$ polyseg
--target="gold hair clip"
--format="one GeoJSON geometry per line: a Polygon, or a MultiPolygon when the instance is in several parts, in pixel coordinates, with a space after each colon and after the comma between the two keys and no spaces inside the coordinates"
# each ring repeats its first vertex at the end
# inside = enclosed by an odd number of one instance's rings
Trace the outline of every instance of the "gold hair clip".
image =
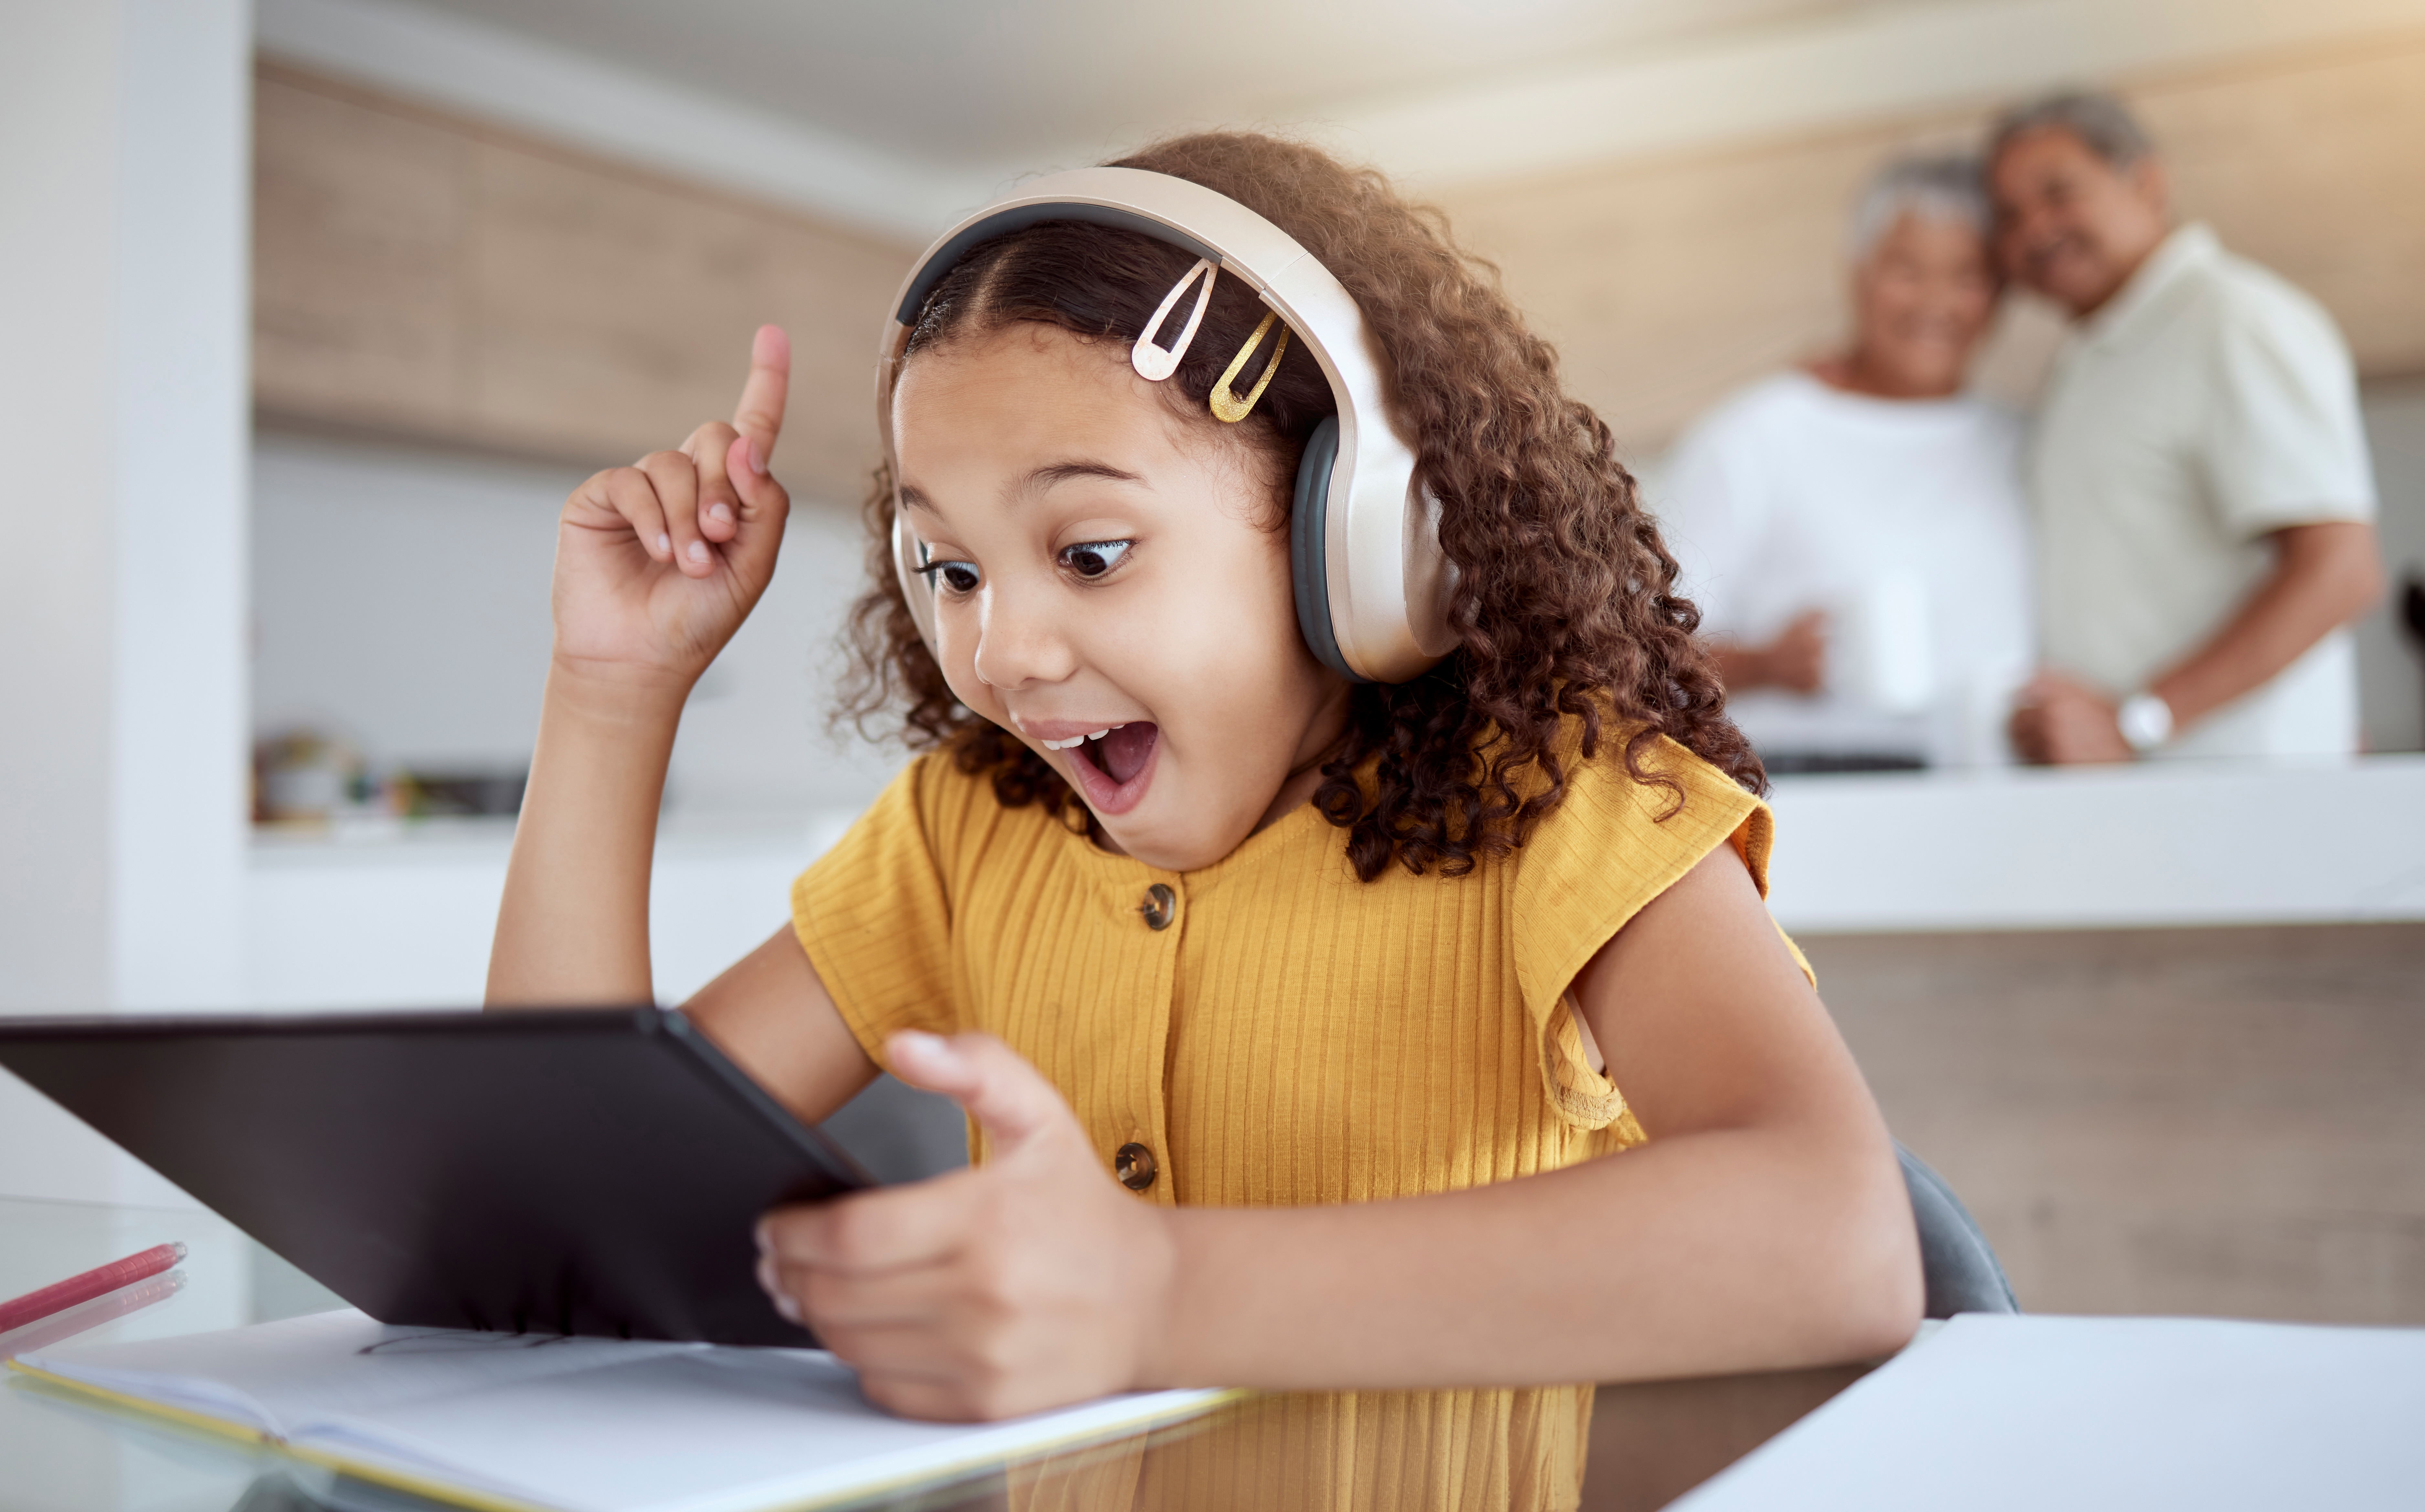
{"type": "Polygon", "coordinates": [[[1235,394],[1230,386],[1277,317],[1276,311],[1269,311],[1237,353],[1210,394],[1210,409],[1216,418],[1231,425],[1245,419],[1274,378],[1290,338],[1290,328],[1281,324],[1279,338],[1260,378],[1243,398],[1235,394]]]}
{"type": "Polygon", "coordinates": [[[1150,381],[1162,381],[1171,377],[1192,342],[1204,316],[1219,269],[1208,259],[1199,258],[1165,296],[1132,348],[1132,363],[1137,374],[1150,381]],[[1155,336],[1187,287],[1199,272],[1205,275],[1191,314],[1175,344],[1166,349],[1156,343],[1155,336]]]}

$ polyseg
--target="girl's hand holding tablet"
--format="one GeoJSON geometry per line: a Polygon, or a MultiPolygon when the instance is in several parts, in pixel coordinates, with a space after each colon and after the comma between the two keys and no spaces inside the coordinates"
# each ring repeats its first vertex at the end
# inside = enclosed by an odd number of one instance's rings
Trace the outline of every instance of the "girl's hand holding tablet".
{"type": "Polygon", "coordinates": [[[804,1322],[859,1371],[868,1398],[907,1416],[955,1421],[1014,1416],[1126,1389],[1163,1375],[1157,1345],[1169,1311],[1177,1254],[1165,1210],[1140,1203],[1110,1179],[1069,1107],[1053,1086],[1001,1040],[979,1033],[944,1037],[913,1032],[891,1036],[886,1055],[900,1078],[959,1102],[984,1132],[989,1152],[985,1165],[917,1183],[773,1213],[760,1225],[761,1280],[786,1316],[804,1322]]]}

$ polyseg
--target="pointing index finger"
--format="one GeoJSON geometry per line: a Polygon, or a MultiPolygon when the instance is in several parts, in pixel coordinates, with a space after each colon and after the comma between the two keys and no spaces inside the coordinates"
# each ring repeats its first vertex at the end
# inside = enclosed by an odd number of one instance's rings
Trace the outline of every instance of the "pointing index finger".
{"type": "Polygon", "coordinates": [[[783,329],[770,324],[760,327],[753,340],[750,369],[734,413],[733,426],[751,446],[752,471],[763,473],[772,456],[782,424],[787,399],[792,347],[783,329]]]}

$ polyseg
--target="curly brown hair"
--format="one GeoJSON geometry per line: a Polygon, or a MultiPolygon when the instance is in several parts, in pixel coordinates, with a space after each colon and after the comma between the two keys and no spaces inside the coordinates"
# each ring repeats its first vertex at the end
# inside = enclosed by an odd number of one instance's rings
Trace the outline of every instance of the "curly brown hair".
{"type": "MultiPolygon", "coordinates": [[[[1351,169],[1314,147],[1264,135],[1218,131],[1171,138],[1112,164],[1188,179],[1250,207],[1304,245],[1353,295],[1395,378],[1397,410],[1416,440],[1417,475],[1440,500],[1439,541],[1459,572],[1450,610],[1461,645],[1432,671],[1410,683],[1356,686],[1344,742],[1325,764],[1314,803],[1347,837],[1351,864],[1369,882],[1391,865],[1458,875],[1518,845],[1565,797],[1568,760],[1596,760],[1613,725],[1629,776],[1682,800],[1682,787],[1646,760],[1659,736],[1669,736],[1757,793],[1766,787],[1759,758],[1724,713],[1721,681],[1696,637],[1698,611],[1676,591],[1677,568],[1599,417],[1562,391],[1553,348],[1528,330],[1491,265],[1457,248],[1439,212],[1405,201],[1374,170],[1351,169]]],[[[1029,321],[1127,347],[1193,256],[1140,233],[1057,220],[1015,231],[971,249],[927,299],[907,353],[1029,321]]],[[[1093,822],[1058,773],[1014,736],[959,704],[917,630],[891,567],[893,483],[880,468],[866,504],[871,585],[850,615],[854,671],[837,716],[860,724],[891,712],[912,749],[947,748],[964,772],[988,775],[999,801],[1093,822]]],[[[1242,433],[1271,464],[1279,529],[1299,452],[1336,402],[1317,365],[1293,345],[1242,433]]],[[[1264,312],[1238,280],[1220,281],[1198,335],[1165,391],[1201,420],[1220,369],[1264,312]]]]}

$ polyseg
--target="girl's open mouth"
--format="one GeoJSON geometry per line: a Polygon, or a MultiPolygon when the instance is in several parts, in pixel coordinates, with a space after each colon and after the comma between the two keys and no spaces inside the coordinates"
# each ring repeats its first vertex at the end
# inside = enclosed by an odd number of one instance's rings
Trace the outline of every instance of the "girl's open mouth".
{"type": "Polygon", "coordinates": [[[1085,739],[1068,752],[1069,764],[1090,807],[1102,815],[1120,814],[1136,806],[1149,783],[1159,746],[1158,726],[1150,722],[1132,722],[1114,729],[1100,739],[1085,739]]]}

